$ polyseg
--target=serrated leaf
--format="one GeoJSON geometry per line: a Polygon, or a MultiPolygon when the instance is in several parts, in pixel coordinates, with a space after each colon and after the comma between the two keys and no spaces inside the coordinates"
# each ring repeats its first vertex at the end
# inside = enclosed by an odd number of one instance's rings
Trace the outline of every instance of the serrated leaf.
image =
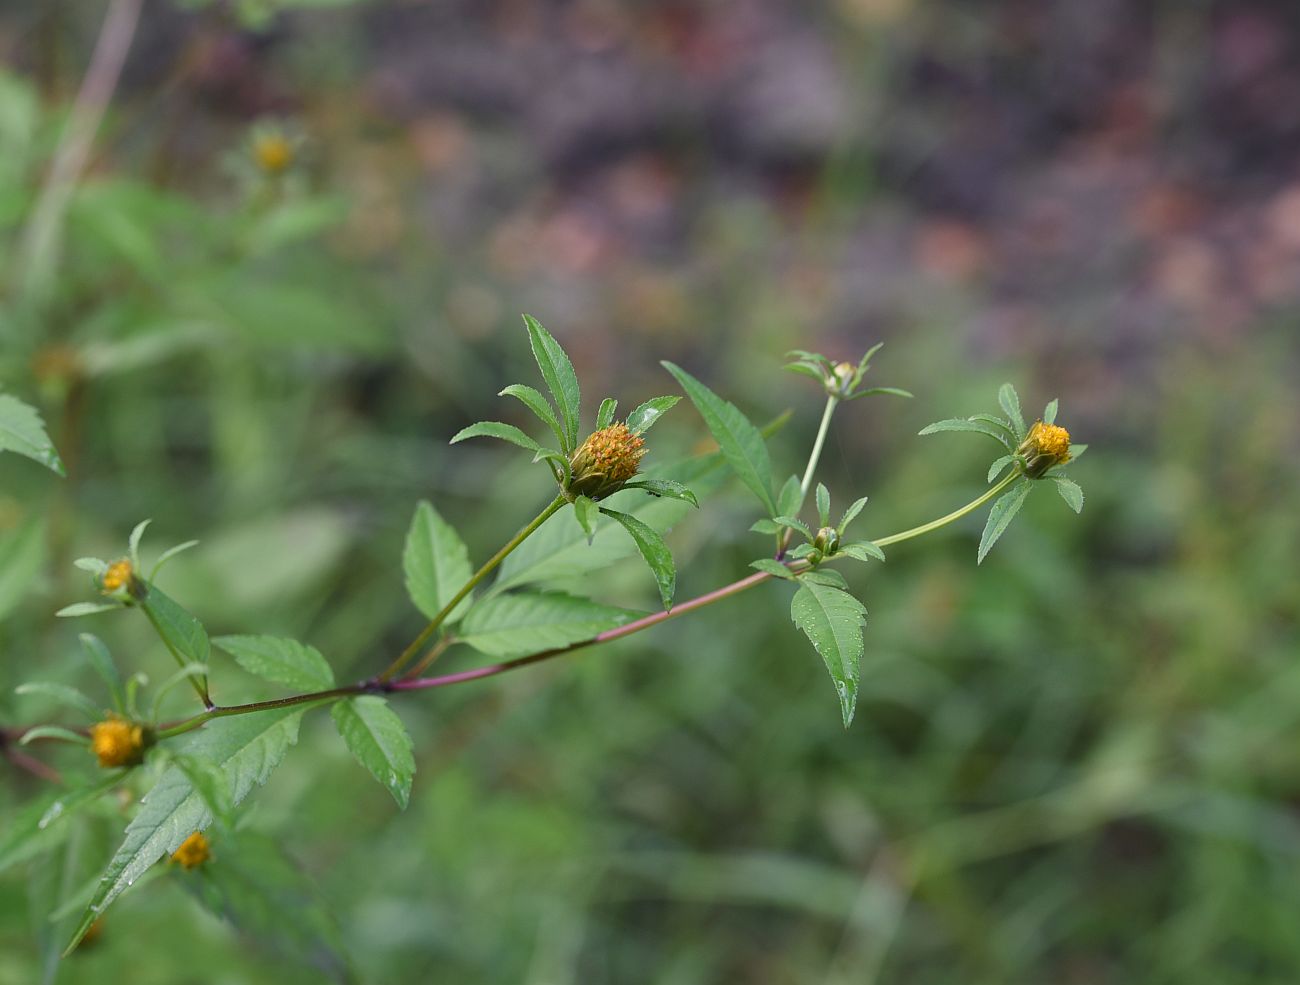
{"type": "MultiPolygon", "coordinates": [[[[137,604],[143,610],[156,631],[180,666],[191,664],[208,664],[210,660],[210,643],[205,630],[200,621],[150,582],[144,596],[137,604]]],[[[206,692],[206,678],[198,678],[198,688],[206,692]]]]}
{"type": "Polygon", "coordinates": [[[850,524],[855,520],[867,503],[868,497],[864,496],[855,501],[850,505],[841,518],[837,529],[842,537],[850,524]]]}
{"type": "Polygon", "coordinates": [[[750,563],[750,567],[778,578],[786,580],[797,580],[795,576],[786,565],[771,558],[761,558],[750,563]]]}
{"type": "Polygon", "coordinates": [[[657,497],[666,497],[690,503],[694,507],[699,508],[698,499],[692,490],[681,483],[670,479],[647,477],[626,484],[623,488],[639,489],[657,497]]]}
{"type": "Polygon", "coordinates": [[[600,430],[608,426],[613,422],[617,407],[617,399],[607,397],[602,402],[599,407],[596,420],[595,429],[600,430]]]}
{"type": "Polygon", "coordinates": [[[663,362],[664,366],[677,380],[698,410],[733,471],[758,498],[770,515],[778,513],[771,489],[771,467],[769,455],[761,434],[737,407],[718,396],[701,382],[671,362],[663,362]]]}
{"type": "Polygon", "coordinates": [[[1016,485],[997,499],[992,507],[982,536],[977,555],[977,563],[981,563],[991,548],[1004,532],[1020,509],[1031,488],[1031,482],[1027,480],[1016,485]]]}
{"type": "Polygon", "coordinates": [[[36,409],[8,394],[0,394],[0,451],[11,451],[34,460],[62,476],[66,475],[66,471],[45,429],[44,423],[36,409]]]}
{"type": "Polygon", "coordinates": [[[522,656],[591,639],[597,634],[637,618],[641,613],[607,606],[564,593],[550,592],[534,594],[517,593],[494,596],[478,602],[463,620],[459,634],[461,641],[484,653],[501,658],[522,656]]]}
{"type": "Polygon", "coordinates": [[[62,608],[55,613],[56,618],[71,618],[85,616],[122,608],[122,604],[114,602],[81,602],[71,604],[62,608]]]}
{"type": "Polygon", "coordinates": [[[681,398],[675,395],[655,397],[645,402],[636,407],[628,416],[626,425],[633,434],[639,435],[644,433],[657,422],[660,417],[679,402],[681,398]]]}
{"type": "Polygon", "coordinates": [[[565,433],[550,403],[545,396],[534,388],[523,384],[512,384],[499,391],[499,396],[512,396],[524,403],[536,416],[552,430],[562,447],[566,441],[565,433]]]}
{"type": "Polygon", "coordinates": [[[830,498],[828,490],[823,483],[818,483],[816,490],[816,501],[819,518],[819,526],[825,527],[829,524],[830,506],[830,498]]]}
{"type": "Polygon", "coordinates": [[[185,755],[178,755],[173,757],[172,761],[184,774],[218,823],[227,826],[232,825],[234,807],[225,774],[218,765],[207,760],[185,755]]]}
{"type": "Polygon", "coordinates": [[[1026,433],[1025,423],[1021,412],[1020,401],[1012,383],[1004,383],[1000,388],[998,394],[998,402],[1011,421],[1017,439],[1023,439],[1026,433]]]}
{"type": "Polygon", "coordinates": [[[846,579],[839,571],[828,567],[820,567],[813,570],[803,572],[796,577],[802,582],[809,582],[824,586],[835,588],[847,591],[849,587],[846,579]]]}
{"type": "Polygon", "coordinates": [[[517,427],[500,422],[481,421],[464,428],[451,438],[449,443],[454,444],[472,437],[491,437],[506,441],[517,446],[536,453],[542,450],[540,445],[517,427]]]}
{"type": "Polygon", "coordinates": [[[303,691],[325,690],[335,686],[334,675],[326,660],[317,649],[292,639],[265,635],[230,635],[216,638],[215,643],[219,648],[232,655],[243,669],[266,680],[303,691]]]}
{"type": "Polygon", "coordinates": [[[415,765],[412,741],[402,721],[382,697],[365,695],[334,703],[330,711],[339,733],[354,756],[391,794],[403,811],[408,805],[415,765]]]}
{"type": "Polygon", "coordinates": [[[1059,399],[1052,399],[1046,406],[1043,413],[1042,419],[1045,424],[1054,424],[1058,413],[1059,403],[1059,399]]]}
{"type": "Polygon", "coordinates": [[[1015,461],[1015,455],[1005,455],[995,460],[990,467],[987,478],[987,482],[991,483],[1010,465],[1015,461]]]}
{"type": "Polygon", "coordinates": [[[864,648],[862,633],[866,610],[856,598],[841,590],[804,579],[791,602],[791,616],[796,626],[804,632],[822,658],[831,676],[840,702],[843,721],[846,729],[851,722],[855,711],[860,677],[860,663],[864,648]]]}
{"type": "MultiPolygon", "coordinates": [[[[421,500],[417,505],[405,542],[403,556],[406,589],[413,603],[427,618],[433,619],[473,576],[467,547],[454,528],[442,518],[430,502],[421,500]]],[[[466,597],[448,616],[446,623],[450,624],[462,617],[472,603],[472,597],[466,597]]]]}
{"type": "MultiPolygon", "coordinates": [[[[214,818],[203,797],[179,767],[168,768],[142,800],[142,808],[126,829],[124,840],[109,863],[65,954],[73,949],[97,917],[159,859],[171,853],[193,832],[205,830],[214,818]]],[[[297,739],[299,723],[307,705],[271,710],[209,721],[180,752],[214,764],[222,770],[231,795],[231,805],[238,805],[255,786],[263,783],[297,739]]]]}
{"type": "Polygon", "coordinates": [[[869,541],[862,541],[842,545],[835,556],[844,555],[859,561],[876,560],[882,562],[886,560],[885,552],[874,543],[869,541]]]}
{"type": "Polygon", "coordinates": [[[558,407],[566,441],[562,445],[562,450],[570,454],[576,449],[580,423],[580,390],[578,380],[568,356],[560,345],[536,319],[528,315],[523,315],[530,339],[530,344],[541,373],[558,407]]]}
{"type": "Polygon", "coordinates": [[[791,528],[803,534],[809,540],[814,540],[814,535],[810,528],[803,522],[797,518],[783,515],[779,515],[773,518],[775,522],[782,526],[791,528]]]}
{"type": "Polygon", "coordinates": [[[1080,486],[1071,480],[1062,476],[1050,476],[1051,481],[1055,483],[1058,492],[1063,500],[1077,513],[1081,513],[1084,503],[1084,494],[1080,486]]]}
{"type": "Polygon", "coordinates": [[[984,434],[992,438],[1009,451],[1013,450],[1012,446],[1001,429],[987,423],[963,418],[940,420],[926,426],[917,434],[926,435],[942,432],[970,432],[984,434]]]}
{"type": "Polygon", "coordinates": [[[802,510],[804,497],[799,476],[791,474],[781,488],[777,497],[777,513],[781,515],[795,516],[802,510]]]}
{"type": "Polygon", "coordinates": [[[573,503],[576,518],[587,537],[588,545],[593,541],[599,517],[599,508],[595,502],[583,495],[579,495],[573,503]]]}
{"type": "Polygon", "coordinates": [[[634,516],[606,508],[601,508],[601,512],[620,523],[633,539],[655,578],[665,610],[671,609],[676,585],[675,564],[671,553],[662,537],[652,528],[634,516]]]}

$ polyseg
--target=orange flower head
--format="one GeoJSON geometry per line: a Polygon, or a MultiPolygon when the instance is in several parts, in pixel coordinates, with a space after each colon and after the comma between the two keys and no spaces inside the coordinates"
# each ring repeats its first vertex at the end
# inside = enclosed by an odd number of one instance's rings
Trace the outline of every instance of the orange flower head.
{"type": "Polygon", "coordinates": [[[102,768],[137,765],[142,760],[147,738],[141,725],[114,715],[90,727],[91,748],[102,768]]]}
{"type": "Polygon", "coordinates": [[[259,169],[269,175],[279,175],[286,171],[293,164],[294,150],[288,139],[279,133],[265,133],[255,138],[252,148],[253,157],[259,169]]]}
{"type": "Polygon", "coordinates": [[[625,423],[614,423],[591,434],[575,452],[570,461],[572,475],[566,491],[572,496],[584,495],[593,500],[602,499],[617,491],[637,474],[640,461],[646,453],[643,438],[632,433],[625,423]]]}
{"type": "Polygon", "coordinates": [[[1070,462],[1070,434],[1065,428],[1039,420],[1033,424],[1017,451],[1024,463],[1024,473],[1031,478],[1040,478],[1050,467],[1070,462]]]}
{"type": "Polygon", "coordinates": [[[186,838],[171,856],[171,860],[190,870],[200,866],[210,858],[210,843],[203,833],[195,831],[186,838]]]}

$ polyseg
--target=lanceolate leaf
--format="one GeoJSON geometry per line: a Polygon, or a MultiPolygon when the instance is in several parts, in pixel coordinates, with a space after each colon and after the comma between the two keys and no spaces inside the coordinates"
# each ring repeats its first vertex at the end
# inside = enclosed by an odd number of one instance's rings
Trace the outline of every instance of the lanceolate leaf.
{"type": "Polygon", "coordinates": [[[336,727],[352,754],[391,794],[402,809],[407,808],[415,766],[412,741],[401,720],[382,697],[365,695],[334,703],[331,711],[336,727]]]}
{"type": "Polygon", "coordinates": [[[314,648],[292,639],[263,635],[230,635],[216,638],[215,642],[218,647],[234,656],[239,665],[249,672],[264,679],[303,691],[314,691],[332,688],[335,684],[333,672],[320,652],[314,648]]]}
{"type": "Polygon", "coordinates": [[[58,454],[46,433],[42,419],[36,410],[13,396],[0,393],[0,451],[13,451],[36,461],[62,476],[66,474],[58,454]]]}
{"type": "Polygon", "coordinates": [[[587,537],[589,546],[594,537],[599,516],[599,508],[595,502],[586,496],[580,495],[573,501],[575,516],[587,537]]]}
{"type": "Polygon", "coordinates": [[[598,431],[608,426],[613,422],[617,407],[617,400],[613,398],[605,398],[599,406],[595,427],[598,431]]]}
{"type": "MultiPolygon", "coordinates": [[[[419,501],[405,542],[403,561],[407,591],[414,604],[430,620],[446,606],[471,577],[472,571],[467,548],[453,527],[443,519],[429,501],[419,501]]],[[[467,596],[448,617],[447,623],[457,621],[473,602],[467,596]]]]}
{"type": "Polygon", "coordinates": [[[666,497],[687,502],[698,508],[699,504],[694,492],[683,484],[674,480],[648,477],[625,484],[624,488],[641,489],[657,497],[666,497]]]}
{"type": "Polygon", "coordinates": [[[598,633],[623,624],[637,617],[639,613],[598,604],[589,600],[561,593],[499,595],[481,601],[472,608],[461,625],[460,637],[462,641],[489,655],[502,658],[521,656],[590,639],[598,633]]]}
{"type": "Polygon", "coordinates": [[[536,319],[528,315],[523,315],[532,349],[542,375],[558,406],[566,440],[561,447],[565,453],[571,453],[576,449],[580,422],[580,390],[577,376],[569,359],[561,346],[536,319]]]}
{"type": "Polygon", "coordinates": [[[803,502],[803,493],[800,480],[797,475],[791,475],[782,486],[778,494],[777,501],[778,515],[795,516],[802,510],[803,502]]]}
{"type": "Polygon", "coordinates": [[[538,391],[534,388],[523,384],[512,384],[499,392],[499,396],[509,395],[517,398],[533,411],[536,416],[552,430],[562,447],[565,442],[565,434],[549,401],[538,391]]]}
{"type": "Polygon", "coordinates": [[[882,549],[872,542],[868,541],[863,541],[843,545],[837,553],[857,560],[864,561],[870,560],[885,561],[885,555],[882,549]]]}
{"type": "Polygon", "coordinates": [[[679,402],[681,398],[677,396],[660,396],[647,401],[635,408],[628,416],[626,425],[633,434],[640,435],[647,431],[665,413],[679,402]]]}
{"type": "Polygon", "coordinates": [[[633,539],[656,580],[665,609],[671,609],[676,583],[675,565],[671,553],[663,539],[655,530],[633,516],[602,507],[601,512],[619,522],[633,539]]]}
{"type": "Polygon", "coordinates": [[[1058,492],[1065,501],[1076,513],[1080,513],[1084,504],[1084,495],[1080,486],[1071,480],[1062,476],[1050,476],[1051,481],[1055,483],[1058,492]]]}
{"type": "Polygon", "coordinates": [[[1021,411],[1019,398],[1012,384],[1004,383],[999,390],[998,399],[1000,405],[1009,418],[1015,430],[1016,437],[1020,440],[1024,438],[1026,431],[1025,425],[1021,411]]]}
{"type": "Polygon", "coordinates": [[[860,662],[864,649],[862,631],[866,610],[857,599],[840,589],[801,579],[801,584],[791,602],[791,615],[795,625],[805,633],[823,659],[833,681],[841,705],[842,717],[845,728],[851,723],[855,710],[860,677],[860,662]]]}
{"type": "MultiPolygon", "coordinates": [[[[71,952],[97,917],[159,859],[171,853],[193,832],[204,830],[214,819],[206,801],[179,767],[169,767],[143,799],[140,811],[126,829],[124,841],[110,862],[65,953],[71,952]]],[[[307,706],[297,706],[220,719],[208,723],[180,752],[219,766],[230,789],[230,803],[237,806],[255,786],[263,783],[297,739],[299,722],[307,706]]]]}
{"type": "Polygon", "coordinates": [[[517,427],[500,422],[482,421],[466,427],[453,436],[449,443],[454,444],[472,437],[491,437],[504,440],[535,453],[541,451],[541,446],[517,427]]]}
{"type": "Polygon", "coordinates": [[[664,366],[678,381],[697,408],[731,468],[746,486],[758,497],[770,516],[778,513],[771,488],[771,466],[769,456],[761,434],[739,409],[714,393],[706,386],[679,367],[669,362],[663,362],[664,366]]]}
{"type": "Polygon", "coordinates": [[[138,603],[148,617],[159,635],[173,652],[179,656],[181,664],[196,663],[205,664],[209,662],[210,654],[209,640],[202,624],[190,613],[153,585],[149,584],[144,598],[138,603]]]}
{"type": "Polygon", "coordinates": [[[1005,531],[1021,507],[1031,488],[1031,480],[1024,480],[996,500],[990,512],[980,543],[977,556],[977,563],[981,563],[993,545],[1005,531]]]}
{"type": "Polygon", "coordinates": [[[989,423],[970,419],[959,418],[939,421],[931,424],[922,429],[918,434],[927,435],[947,431],[955,431],[981,433],[990,436],[1009,451],[1013,450],[1011,444],[1003,430],[989,423]]]}
{"type": "Polygon", "coordinates": [[[865,496],[853,502],[845,512],[842,517],[837,528],[841,536],[843,536],[848,527],[860,513],[868,501],[868,497],[865,496]]]}

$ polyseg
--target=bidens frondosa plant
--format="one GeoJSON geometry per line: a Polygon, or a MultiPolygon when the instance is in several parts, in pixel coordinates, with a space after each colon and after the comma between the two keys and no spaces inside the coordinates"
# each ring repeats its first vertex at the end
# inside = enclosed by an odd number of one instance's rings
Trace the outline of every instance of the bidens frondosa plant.
{"type": "Polygon", "coordinates": [[[1013,387],[1005,384],[998,395],[1002,413],[939,421],[920,432],[970,431],[995,439],[1003,453],[989,467],[987,492],[949,514],[900,532],[868,538],[856,533],[868,500],[864,495],[833,513],[830,491],[815,479],[833,417],[844,404],[870,395],[911,397],[904,389],[863,386],[878,345],[853,364],[798,350],[788,368],[817,382],[826,399],[803,472],[776,480],[765,440],[782,422],[763,430],[682,367],[663,364],[703,420],[717,450],[681,462],[652,457],[647,434],[680,396],[655,396],[620,418],[616,399],[604,398],[589,426],[583,426],[580,383],[563,348],[535,319],[525,317],[528,339],[548,393],[521,383],[501,389],[535,415],[546,437],[540,439],[511,423],[485,420],[461,430],[451,442],[477,437],[497,438],[524,449],[553,482],[550,501],[476,569],[457,530],[428,502],[418,503],[401,558],[408,595],[427,622],[410,644],[366,680],[339,684],[325,655],[309,644],[266,634],[210,637],[198,619],[157,586],[160,567],[194,541],[166,550],[146,575],[139,554],[145,522],[132,531],[122,560],[78,559],[99,598],[65,607],[62,617],[126,610],[142,614],[178,666],[154,691],[149,712],[140,711],[140,674],[124,679],[102,641],[88,634],[81,639],[87,664],[103,679],[112,709],[66,685],[30,684],[19,690],[59,698],[93,723],[80,729],[47,724],[11,733],[21,745],[40,739],[86,744],[103,769],[98,785],[61,795],[58,808],[31,812],[31,837],[43,836],[111,790],[122,789],[131,815],[123,840],[94,888],[69,948],[77,943],[111,903],[165,857],[194,874],[186,883],[224,901],[223,875],[242,858],[234,811],[283,759],[307,710],[327,706],[343,743],[404,808],[409,800],[415,765],[411,739],[388,701],[397,695],[492,677],[636,633],[768,583],[788,585],[791,618],[819,654],[831,679],[845,727],[853,720],[861,682],[866,610],[839,569],[840,562],[880,564],[888,547],[933,532],[992,502],[977,556],[981,562],[1035,487],[1049,483],[1078,512],[1084,495],[1061,470],[1084,451],[1058,423],[1055,401],[1027,428],[1013,387]],[[677,567],[663,534],[729,475],[751,492],[762,513],[751,528],[767,545],[742,578],[676,604],[677,567]],[[649,613],[629,610],[573,593],[582,575],[634,553],[650,568],[662,607],[649,613]],[[225,658],[283,690],[279,696],[245,704],[218,704],[208,680],[225,658]],[[479,652],[488,661],[436,676],[427,672],[434,662],[458,646],[479,652]],[[164,720],[162,699],[180,684],[192,689],[199,705],[186,717],[164,720]],[[212,858],[206,830],[221,829],[222,859],[212,858]]]}

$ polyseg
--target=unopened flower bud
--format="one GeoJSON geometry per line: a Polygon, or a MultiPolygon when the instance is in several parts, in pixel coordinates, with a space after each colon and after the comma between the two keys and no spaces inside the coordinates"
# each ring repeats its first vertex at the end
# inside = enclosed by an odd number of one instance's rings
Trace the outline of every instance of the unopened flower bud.
{"type": "Polygon", "coordinates": [[[267,175],[279,175],[286,171],[293,163],[294,151],[290,141],[280,133],[263,133],[254,139],[252,149],[254,160],[260,170],[267,175]]]}
{"type": "Polygon", "coordinates": [[[857,375],[857,367],[849,362],[840,362],[834,366],[832,377],[826,381],[826,388],[828,393],[843,398],[850,397],[857,375]]]}
{"type": "Polygon", "coordinates": [[[643,439],[632,433],[624,423],[616,423],[592,433],[570,458],[571,477],[565,491],[572,498],[582,495],[594,500],[600,500],[616,492],[637,473],[640,461],[646,452],[643,439]]]}
{"type": "Polygon", "coordinates": [[[812,545],[823,555],[832,555],[838,550],[840,539],[838,532],[835,528],[827,526],[819,529],[812,545]]]}
{"type": "Polygon", "coordinates": [[[114,715],[90,727],[91,749],[102,768],[111,768],[136,765],[142,761],[144,751],[149,743],[149,737],[142,725],[120,718],[114,715]]]}
{"type": "Polygon", "coordinates": [[[200,866],[210,858],[210,843],[203,833],[195,831],[185,839],[172,855],[171,860],[190,870],[200,866]]]}
{"type": "Polygon", "coordinates": [[[1052,424],[1046,424],[1040,420],[1035,422],[1017,450],[1017,454],[1023,463],[1024,474],[1031,479],[1039,478],[1049,469],[1056,465],[1063,464],[1070,460],[1070,434],[1065,428],[1052,424]]]}

